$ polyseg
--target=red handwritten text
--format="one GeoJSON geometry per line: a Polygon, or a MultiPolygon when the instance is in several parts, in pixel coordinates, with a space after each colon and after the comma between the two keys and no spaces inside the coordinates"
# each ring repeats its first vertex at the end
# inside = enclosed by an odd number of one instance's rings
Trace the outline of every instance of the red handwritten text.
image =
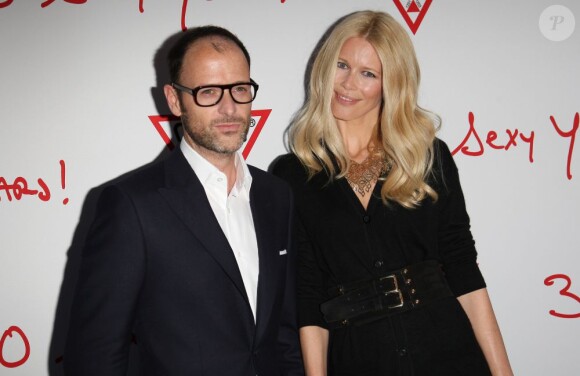
{"type": "MultiPolygon", "coordinates": [[[[181,28],[183,31],[187,30],[186,21],[185,23],[188,5],[188,0],[182,0],[181,13],[181,28]]],[[[61,0],[70,4],[80,5],[85,4],[89,0],[61,0]]],[[[0,0],[0,9],[5,8],[9,6],[13,3],[13,0],[6,0],[2,1],[0,0]]],[[[46,8],[57,0],[45,0],[40,4],[42,8],[46,8]]],[[[138,6],[140,14],[145,12],[144,4],[144,0],[138,0],[138,6]]],[[[280,0],[282,4],[287,0],[280,0]]]]}
{"type": "MultiPolygon", "coordinates": [[[[517,142],[520,140],[529,145],[528,159],[530,163],[533,163],[534,140],[535,136],[534,130],[530,132],[529,136],[526,136],[517,129],[506,129],[505,132],[508,138],[505,143],[501,143],[498,140],[498,133],[492,130],[487,133],[485,141],[486,144],[493,149],[500,150],[509,150],[512,146],[517,147],[518,146],[517,142]]],[[[469,112],[468,118],[470,126],[468,131],[465,137],[462,141],[452,152],[453,155],[460,151],[462,153],[469,156],[480,156],[484,154],[485,148],[483,143],[474,125],[475,118],[473,112],[469,112]],[[472,151],[467,144],[472,139],[478,143],[478,149],[472,151]]]]}
{"type": "MultiPolygon", "coordinates": [[[[18,201],[22,199],[25,196],[37,196],[41,201],[45,202],[51,200],[51,192],[48,186],[42,178],[37,178],[38,189],[33,189],[29,187],[29,183],[25,178],[20,176],[15,178],[11,185],[5,178],[0,176],[0,193],[3,191],[8,201],[12,201],[14,199],[18,201]]],[[[60,169],[61,187],[64,191],[66,188],[66,167],[65,163],[62,159],[60,162],[60,169]]],[[[65,205],[70,201],[67,197],[63,201],[63,205],[65,205]]],[[[1,196],[0,201],[2,201],[1,196]]]]}
{"type": "Polygon", "coordinates": [[[550,115],[550,119],[555,129],[560,136],[566,138],[570,138],[570,142],[569,147],[567,161],[567,177],[570,181],[572,179],[571,168],[572,158],[575,141],[576,134],[578,130],[580,123],[580,116],[578,112],[575,115],[573,125],[571,130],[567,132],[562,131],[560,127],[558,126],[554,117],[550,115]]]}
{"type": "MultiPolygon", "coordinates": [[[[59,162],[61,171],[61,188],[64,190],[66,187],[66,166],[64,160],[60,160],[59,162]]],[[[66,205],[69,201],[68,197],[63,200],[63,205],[66,205]]]]}
{"type": "Polygon", "coordinates": [[[181,28],[184,32],[187,28],[187,27],[185,24],[185,20],[187,8],[187,4],[188,0],[183,0],[182,4],[181,19],[181,28]]]}
{"type": "MultiPolygon", "coordinates": [[[[565,285],[559,292],[560,295],[565,296],[574,300],[578,303],[580,303],[580,297],[568,291],[572,285],[570,277],[564,274],[555,274],[548,277],[543,281],[546,286],[551,286],[554,284],[554,280],[561,279],[567,283],[565,285]]],[[[574,318],[580,318],[580,312],[573,314],[568,314],[560,313],[553,309],[549,311],[550,315],[561,318],[565,318],[569,319],[574,318]]]]}
{"type": "Polygon", "coordinates": [[[20,366],[25,363],[28,359],[30,355],[30,345],[28,339],[24,333],[19,327],[15,326],[11,326],[4,332],[0,340],[0,364],[7,368],[15,368],[20,366]],[[4,358],[3,350],[4,350],[5,343],[8,338],[13,338],[14,333],[18,334],[24,346],[25,351],[23,356],[19,360],[13,361],[9,361],[4,358]]]}
{"type": "MultiPolygon", "coordinates": [[[[530,163],[534,163],[534,154],[535,132],[533,131],[526,135],[517,129],[506,129],[505,132],[507,139],[503,135],[503,141],[498,141],[499,137],[498,131],[490,130],[485,136],[485,142],[483,142],[475,126],[475,115],[470,111],[468,116],[469,124],[469,128],[466,135],[459,145],[452,151],[453,156],[459,152],[468,156],[482,156],[487,148],[506,151],[513,147],[517,147],[520,141],[528,145],[528,159],[530,163]],[[474,150],[470,149],[475,145],[474,150]]],[[[566,176],[568,180],[572,179],[571,167],[576,136],[580,127],[580,114],[577,112],[574,117],[572,128],[568,131],[564,131],[558,124],[553,116],[549,117],[552,124],[559,136],[569,139],[568,151],[566,169],[566,176]]]]}
{"type": "MultiPolygon", "coordinates": [[[[82,4],[86,3],[87,0],[62,0],[64,1],[71,4],[82,4]]],[[[41,2],[41,7],[44,8],[52,4],[55,0],[47,0],[42,3],[41,2]]]]}
{"type": "Polygon", "coordinates": [[[48,201],[51,196],[50,190],[44,181],[40,178],[37,180],[40,187],[40,189],[31,189],[28,187],[28,183],[26,179],[22,177],[18,177],[14,180],[13,184],[8,184],[4,177],[0,177],[0,192],[4,190],[7,200],[12,202],[13,196],[16,200],[20,200],[23,196],[27,195],[36,196],[42,201],[48,201]]]}
{"type": "Polygon", "coordinates": [[[0,9],[3,8],[7,7],[12,4],[13,0],[6,0],[1,2],[0,3],[0,9]]]}

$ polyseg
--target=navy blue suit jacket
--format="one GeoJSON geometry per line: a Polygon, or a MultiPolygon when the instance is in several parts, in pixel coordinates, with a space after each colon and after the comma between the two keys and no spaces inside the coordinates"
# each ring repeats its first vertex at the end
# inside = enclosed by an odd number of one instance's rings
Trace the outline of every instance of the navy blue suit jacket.
{"type": "Polygon", "coordinates": [[[66,376],[87,375],[110,376],[125,375],[131,338],[136,337],[142,375],[272,376],[277,375],[303,375],[295,316],[295,256],[290,241],[292,217],[292,198],[290,188],[276,177],[250,166],[252,181],[250,199],[259,252],[259,273],[256,323],[253,316],[238,267],[231,248],[214,215],[201,184],[179,149],[168,158],[133,173],[104,189],[99,201],[96,218],[84,247],[79,278],[71,313],[71,321],[64,359],[66,376]]]}

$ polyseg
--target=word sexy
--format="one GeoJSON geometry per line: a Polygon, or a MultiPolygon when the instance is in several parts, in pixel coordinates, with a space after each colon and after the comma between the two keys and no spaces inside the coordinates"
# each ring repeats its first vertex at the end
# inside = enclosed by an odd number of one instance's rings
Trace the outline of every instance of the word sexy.
{"type": "MultiPolygon", "coordinates": [[[[4,192],[7,200],[11,201],[14,199],[18,201],[22,199],[25,196],[37,196],[40,200],[45,202],[51,200],[51,192],[48,186],[41,177],[37,179],[38,189],[34,189],[30,188],[28,181],[23,177],[20,176],[15,178],[11,185],[4,177],[0,176],[0,193],[4,192]]],[[[59,160],[60,168],[61,187],[64,191],[66,187],[66,166],[64,160],[59,160]]],[[[63,201],[63,205],[65,205],[70,201],[67,197],[63,201]]],[[[2,195],[0,195],[0,203],[2,200],[2,195]]]]}
{"type": "Polygon", "coordinates": [[[10,368],[15,368],[20,366],[25,363],[28,359],[30,355],[30,345],[28,339],[23,331],[19,327],[15,326],[11,326],[4,332],[0,340],[0,363],[3,367],[10,368]],[[16,360],[6,360],[4,357],[4,348],[8,346],[6,343],[9,338],[12,340],[18,340],[13,334],[17,334],[20,340],[24,346],[24,354],[20,359],[16,360]]]}
{"type": "MultiPolygon", "coordinates": [[[[187,25],[186,27],[185,22],[188,0],[182,0],[181,19],[181,26],[182,30],[187,30],[187,25]]],[[[89,0],[60,0],[66,3],[78,5],[84,4],[89,0]]],[[[0,9],[5,8],[11,5],[14,0],[0,0],[0,9]]],[[[57,0],[46,0],[40,4],[42,8],[44,8],[50,5],[57,0]]],[[[139,12],[144,14],[144,0],[138,0],[139,12]]],[[[280,0],[281,3],[285,3],[287,0],[280,0]]],[[[213,0],[206,0],[211,1],[213,0]]]]}
{"type": "MultiPolygon", "coordinates": [[[[545,278],[544,283],[547,286],[552,286],[555,280],[561,280],[565,281],[564,287],[559,291],[559,295],[575,300],[576,302],[580,304],[580,297],[577,295],[569,291],[571,287],[572,283],[570,277],[564,274],[555,274],[545,278]]],[[[580,312],[576,313],[560,313],[553,309],[549,311],[550,315],[561,318],[571,319],[574,318],[580,318],[580,312]]]]}
{"type": "MultiPolygon", "coordinates": [[[[527,135],[520,131],[517,129],[505,129],[506,137],[500,138],[498,132],[491,130],[486,133],[485,144],[490,148],[498,150],[508,150],[513,147],[517,147],[520,141],[528,147],[528,158],[530,163],[534,162],[533,152],[534,152],[535,133],[532,131],[527,135]]],[[[484,154],[485,150],[485,146],[480,136],[475,127],[475,115],[470,111],[468,117],[470,127],[463,141],[451,152],[454,155],[459,152],[468,156],[480,156],[484,154]],[[471,150],[467,143],[473,144],[474,141],[479,148],[471,150]]],[[[573,152],[577,132],[580,125],[580,116],[577,112],[574,117],[573,124],[569,131],[564,131],[558,124],[553,116],[549,117],[552,124],[558,135],[563,138],[568,139],[568,152],[566,170],[566,175],[569,181],[572,179],[571,169],[573,152]]]]}

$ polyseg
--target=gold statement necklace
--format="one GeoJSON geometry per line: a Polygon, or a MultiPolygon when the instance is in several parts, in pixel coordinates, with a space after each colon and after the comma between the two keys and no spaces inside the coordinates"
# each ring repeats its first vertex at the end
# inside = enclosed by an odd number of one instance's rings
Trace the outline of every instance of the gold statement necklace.
{"type": "Polygon", "coordinates": [[[350,166],[346,176],[347,181],[354,191],[362,196],[369,192],[376,181],[390,170],[391,164],[387,162],[386,156],[383,150],[379,148],[375,148],[373,145],[369,145],[368,150],[369,152],[367,158],[360,163],[351,160],[350,166]]]}

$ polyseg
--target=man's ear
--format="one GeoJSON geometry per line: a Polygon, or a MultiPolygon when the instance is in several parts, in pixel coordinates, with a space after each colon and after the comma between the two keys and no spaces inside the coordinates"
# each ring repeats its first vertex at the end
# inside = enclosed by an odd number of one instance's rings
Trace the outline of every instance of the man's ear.
{"type": "Polygon", "coordinates": [[[182,114],[181,105],[177,91],[171,85],[167,84],[163,87],[167,103],[173,115],[180,117],[182,114]]]}

